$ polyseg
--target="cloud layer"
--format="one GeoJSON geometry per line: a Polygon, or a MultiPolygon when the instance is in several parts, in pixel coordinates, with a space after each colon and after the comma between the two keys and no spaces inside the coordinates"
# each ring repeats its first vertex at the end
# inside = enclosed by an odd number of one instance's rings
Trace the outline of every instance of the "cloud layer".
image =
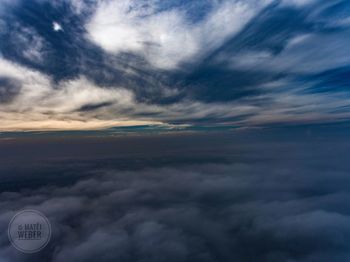
{"type": "MultiPolygon", "coordinates": [[[[71,183],[66,180],[60,185],[51,182],[31,189],[29,183],[14,192],[1,192],[0,231],[5,231],[12,215],[19,209],[32,208],[42,211],[49,217],[53,227],[53,240],[43,252],[29,256],[24,256],[11,247],[4,233],[0,239],[0,256],[3,261],[137,261],[279,261],[347,261],[350,257],[348,244],[350,239],[349,214],[349,170],[346,157],[343,153],[347,152],[348,142],[323,139],[298,139],[288,142],[266,139],[257,143],[248,138],[249,142],[240,144],[226,139],[219,140],[216,147],[200,151],[216,157],[226,156],[230,161],[224,164],[213,161],[198,164],[192,154],[182,153],[189,158],[182,163],[172,164],[156,167],[147,164],[134,171],[131,164],[126,171],[115,167],[106,170],[99,168],[87,171],[84,164],[74,161],[75,167],[69,168],[69,178],[78,177],[77,182],[71,183]]],[[[180,145],[160,149],[154,149],[137,156],[146,161],[151,154],[154,161],[160,161],[165,154],[169,159],[180,158],[175,148],[181,152],[180,145]],[[174,157],[169,158],[169,151],[174,157]]],[[[188,144],[190,149],[200,149],[196,144],[200,138],[176,138],[183,144],[188,144]]],[[[60,175],[61,181],[66,171],[58,157],[54,162],[49,162],[60,175]]],[[[41,157],[52,159],[52,151],[41,157]]],[[[53,172],[45,172],[44,181],[50,176],[53,172]]],[[[145,143],[136,139],[139,145],[145,143]]],[[[114,159],[114,164],[121,160],[114,159]]]]}

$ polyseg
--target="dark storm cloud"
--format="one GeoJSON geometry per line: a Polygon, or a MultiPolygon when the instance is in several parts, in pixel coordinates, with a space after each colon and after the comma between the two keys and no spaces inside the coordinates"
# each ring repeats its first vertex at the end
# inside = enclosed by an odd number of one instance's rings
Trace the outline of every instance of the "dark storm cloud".
{"type": "MultiPolygon", "coordinates": [[[[141,146],[132,153],[139,157],[138,163],[143,163],[140,169],[134,170],[130,163],[127,169],[113,166],[87,170],[76,161],[76,167],[70,167],[70,177],[80,177],[73,183],[59,184],[50,182],[34,188],[23,186],[21,190],[1,193],[1,207],[0,225],[1,231],[6,231],[9,219],[17,211],[24,208],[38,209],[48,215],[53,227],[53,240],[43,252],[28,256],[19,253],[9,244],[5,233],[0,238],[0,255],[3,261],[174,261],[309,261],[345,261],[349,260],[350,216],[349,168],[346,154],[350,144],[343,139],[349,135],[339,131],[337,137],[330,139],[341,127],[335,127],[320,134],[316,129],[287,128],[271,132],[255,132],[241,136],[229,135],[196,137],[191,135],[175,138],[153,138],[132,138],[118,142],[127,145],[134,139],[141,146]],[[165,154],[168,160],[184,157],[188,160],[158,166],[144,160],[151,158],[155,162],[159,162],[165,154]],[[196,162],[195,152],[230,161],[225,164],[208,159],[204,163],[196,162]],[[190,146],[189,152],[182,148],[182,144],[190,146]],[[153,143],[157,148],[147,147],[153,143]],[[206,139],[209,147],[203,146],[206,139]],[[160,141],[168,141],[169,145],[160,141]]],[[[58,158],[61,153],[47,152],[36,157],[42,160],[56,158],[56,162],[48,162],[59,170],[64,170],[64,159],[58,158]]],[[[98,151],[88,153],[84,148],[81,157],[87,162],[93,162],[86,154],[102,156],[97,142],[94,146],[98,151]]],[[[74,159],[73,148],[79,148],[67,142],[65,158],[74,159]]],[[[115,154],[126,151],[122,147],[111,144],[115,154]]],[[[122,162],[114,156],[114,163],[122,162]]],[[[54,148],[63,149],[62,145],[54,148]]]]}

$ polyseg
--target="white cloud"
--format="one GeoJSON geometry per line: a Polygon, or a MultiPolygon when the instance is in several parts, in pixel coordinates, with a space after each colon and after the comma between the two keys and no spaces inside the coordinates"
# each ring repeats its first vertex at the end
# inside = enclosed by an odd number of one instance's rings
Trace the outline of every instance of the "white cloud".
{"type": "Polygon", "coordinates": [[[292,48],[290,47],[296,46],[302,44],[306,42],[311,38],[314,36],[311,34],[301,34],[299,35],[298,35],[290,39],[287,45],[287,48],[292,48]]]}
{"type": "MultiPolygon", "coordinates": [[[[252,51],[248,52],[243,52],[236,55],[230,59],[230,63],[229,64],[230,68],[235,69],[247,69],[264,64],[268,60],[273,58],[272,54],[266,51],[252,51]]],[[[221,58],[217,58],[218,62],[227,60],[227,57],[219,57],[221,58]]]]}
{"type": "Polygon", "coordinates": [[[72,11],[76,13],[76,14],[80,14],[85,12],[89,9],[86,2],[81,0],[69,0],[69,2],[73,8],[72,7],[72,11]]]}
{"type": "Polygon", "coordinates": [[[176,103],[165,105],[146,104],[136,100],[133,92],[122,87],[105,88],[94,84],[82,77],[67,81],[54,85],[49,77],[38,72],[0,58],[0,77],[14,79],[21,83],[20,91],[11,102],[0,104],[0,116],[1,122],[0,131],[59,130],[72,130],[101,129],[116,126],[147,125],[165,125],[169,122],[176,121],[192,121],[209,117],[218,122],[222,121],[227,123],[227,119],[237,118],[242,120],[235,120],[230,124],[241,125],[247,127],[272,123],[325,122],[350,117],[349,113],[343,112],[334,113],[334,110],[350,107],[350,101],[343,98],[345,94],[340,93],[331,95],[327,93],[313,94],[308,95],[302,92],[305,87],[291,89],[286,87],[289,82],[272,83],[272,87],[278,88],[279,92],[223,103],[207,103],[186,99],[176,103]],[[100,108],[85,111],[80,109],[86,106],[94,105],[107,104],[100,108]]]}
{"type": "Polygon", "coordinates": [[[254,113],[259,109],[254,106],[234,102],[230,103],[212,103],[208,104],[197,101],[189,100],[167,105],[155,105],[145,104],[137,101],[133,92],[122,87],[105,88],[94,84],[83,77],[67,81],[54,85],[49,77],[43,74],[0,58],[0,77],[15,79],[21,83],[21,88],[19,93],[10,103],[0,104],[0,116],[1,122],[0,131],[29,130],[73,130],[96,129],[117,126],[148,124],[165,124],[170,121],[179,120],[183,121],[204,118],[208,116],[220,119],[254,113]],[[79,110],[85,106],[106,104],[108,106],[89,111],[79,110]],[[145,115],[152,115],[152,117],[145,117],[145,115]]]}
{"type": "Polygon", "coordinates": [[[73,130],[96,129],[117,126],[149,124],[166,124],[167,121],[196,119],[208,116],[215,116],[219,118],[230,117],[252,112],[255,107],[237,104],[233,105],[236,110],[232,110],[233,104],[227,104],[213,103],[209,105],[204,103],[188,100],[169,105],[155,105],[145,104],[137,101],[133,92],[122,87],[107,88],[95,85],[85,78],[81,77],[54,85],[49,77],[41,73],[0,58],[0,77],[15,79],[21,83],[21,90],[10,103],[0,104],[0,116],[1,122],[0,131],[29,130],[73,130]],[[85,106],[107,104],[107,106],[96,110],[89,111],[79,110],[85,106]],[[150,114],[152,118],[139,116],[150,114]]]}
{"type": "Polygon", "coordinates": [[[292,73],[303,74],[316,73],[348,65],[350,62],[350,57],[346,47],[350,41],[349,34],[339,33],[336,32],[332,34],[304,34],[298,35],[290,39],[283,50],[279,53],[274,55],[266,51],[245,51],[234,54],[222,54],[218,57],[216,62],[227,62],[231,68],[248,70],[252,69],[262,71],[269,73],[274,72],[292,73]]]}
{"type": "Polygon", "coordinates": [[[281,3],[282,6],[292,6],[301,7],[314,3],[319,0],[282,0],[281,3]]]}
{"type": "Polygon", "coordinates": [[[22,27],[19,25],[17,25],[18,31],[12,34],[12,40],[17,51],[22,54],[22,56],[31,61],[36,63],[40,63],[44,60],[47,50],[46,42],[34,29],[26,27],[22,27]]]}
{"type": "Polygon", "coordinates": [[[323,123],[341,121],[350,117],[350,113],[346,110],[350,107],[350,99],[343,99],[349,95],[345,92],[331,93],[327,92],[321,93],[306,93],[305,90],[313,85],[310,83],[297,86],[293,83],[293,87],[287,79],[276,82],[272,82],[267,88],[278,88],[279,92],[269,92],[254,98],[253,99],[263,104],[256,113],[245,118],[240,122],[244,126],[250,126],[285,123],[323,123]]]}
{"type": "Polygon", "coordinates": [[[135,1],[129,0],[119,0],[117,1],[102,1],[98,6],[93,16],[86,26],[88,33],[88,38],[109,52],[116,54],[123,52],[134,52],[146,58],[147,61],[157,68],[170,69],[176,68],[182,62],[184,62],[197,55],[197,56],[209,51],[218,46],[229,37],[236,33],[259,11],[272,1],[257,1],[253,0],[247,1],[226,1],[222,3],[215,3],[212,11],[207,15],[205,19],[197,23],[192,23],[187,19],[183,10],[179,9],[173,9],[164,11],[157,13],[154,12],[154,3],[147,8],[138,6],[135,1]]]}
{"type": "Polygon", "coordinates": [[[291,42],[281,54],[270,60],[267,66],[274,69],[287,70],[296,73],[311,73],[318,72],[348,65],[350,62],[350,57],[345,47],[349,44],[350,40],[347,34],[341,34],[335,33],[333,34],[316,34],[304,36],[304,35],[296,39],[292,39],[291,42]]]}
{"type": "Polygon", "coordinates": [[[344,93],[333,93],[305,94],[304,90],[307,86],[295,86],[291,89],[289,80],[274,82],[261,87],[267,90],[278,88],[279,92],[268,92],[263,95],[251,97],[224,103],[207,103],[186,99],[176,103],[160,105],[143,103],[137,100],[133,92],[121,86],[109,87],[98,86],[81,76],[75,79],[54,84],[49,77],[39,72],[0,58],[0,78],[13,79],[20,84],[19,92],[10,101],[0,104],[0,116],[1,122],[0,131],[37,130],[73,130],[100,129],[109,127],[151,124],[164,124],[174,121],[192,122],[198,119],[204,119],[209,117],[217,122],[223,121],[227,123],[227,119],[238,118],[231,123],[247,127],[271,123],[326,122],[350,117],[349,113],[341,109],[350,107],[349,101],[344,93]],[[94,110],[82,110],[85,107],[98,105],[94,110]],[[102,104],[106,106],[97,107],[102,104]]]}
{"type": "Polygon", "coordinates": [[[9,103],[0,104],[1,131],[22,130],[32,130],[79,129],[95,129],[116,126],[147,124],[160,124],[159,121],[136,119],[127,114],[117,114],[117,113],[137,106],[132,92],[120,87],[118,88],[108,89],[94,85],[82,77],[74,80],[62,82],[55,87],[49,77],[38,72],[0,58],[0,77],[14,79],[22,84],[19,94],[9,103]],[[82,112],[78,110],[84,106],[97,104],[107,102],[113,104],[113,111],[116,114],[103,112],[100,116],[98,113],[82,112]]]}

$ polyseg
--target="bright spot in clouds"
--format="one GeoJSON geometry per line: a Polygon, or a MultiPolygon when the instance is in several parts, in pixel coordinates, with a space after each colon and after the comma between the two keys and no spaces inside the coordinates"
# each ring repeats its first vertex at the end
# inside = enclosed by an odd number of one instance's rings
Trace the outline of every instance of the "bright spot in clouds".
{"type": "Polygon", "coordinates": [[[53,30],[57,32],[58,31],[63,31],[63,30],[62,26],[58,23],[54,21],[52,25],[53,26],[53,30]]]}

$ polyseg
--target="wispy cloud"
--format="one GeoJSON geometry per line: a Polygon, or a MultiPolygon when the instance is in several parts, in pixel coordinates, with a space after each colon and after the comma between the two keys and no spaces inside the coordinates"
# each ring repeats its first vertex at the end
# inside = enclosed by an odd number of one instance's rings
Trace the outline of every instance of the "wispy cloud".
{"type": "Polygon", "coordinates": [[[137,1],[125,0],[120,1],[113,1],[103,2],[97,7],[96,11],[86,26],[88,33],[88,37],[93,41],[109,52],[116,54],[123,52],[135,52],[144,57],[154,66],[161,69],[173,69],[183,62],[188,62],[196,56],[205,54],[221,44],[229,37],[231,37],[236,33],[254,17],[262,8],[267,6],[270,1],[233,1],[213,2],[212,9],[203,20],[193,23],[186,17],[185,10],[181,9],[174,9],[157,12],[155,10],[155,2],[150,1],[148,5],[139,5],[137,1]]]}
{"type": "Polygon", "coordinates": [[[268,125],[272,123],[329,122],[348,119],[349,113],[347,70],[350,60],[346,47],[350,42],[347,25],[338,21],[346,21],[348,16],[341,7],[346,2],[326,3],[307,1],[292,1],[287,5],[282,1],[210,1],[191,3],[166,4],[161,1],[70,1],[45,3],[41,1],[10,3],[3,4],[0,25],[0,102],[1,130],[95,129],[122,125],[145,124],[177,124],[216,123],[244,126],[268,125]],[[39,14],[48,8],[54,15],[48,18],[39,14]],[[200,14],[197,6],[203,7],[200,14]]]}

